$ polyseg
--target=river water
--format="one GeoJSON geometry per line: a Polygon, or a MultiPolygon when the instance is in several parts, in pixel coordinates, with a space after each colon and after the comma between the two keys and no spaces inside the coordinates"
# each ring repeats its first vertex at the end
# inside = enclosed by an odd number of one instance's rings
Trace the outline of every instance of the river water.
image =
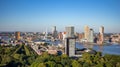
{"type": "Polygon", "coordinates": [[[120,44],[112,44],[100,46],[101,45],[89,45],[85,44],[85,45],[78,43],[76,43],[76,48],[81,48],[79,49],[84,48],[92,48],[94,50],[102,52],[104,54],[109,54],[120,55],[120,44]]]}
{"type": "MultiPolygon", "coordinates": [[[[110,44],[99,46],[101,45],[94,45],[84,44],[84,45],[78,42],[76,42],[76,48],[82,49],[83,48],[92,48],[94,50],[102,52],[103,56],[105,54],[109,54],[120,55],[120,44],[110,44]]],[[[58,45],[60,42],[61,41],[57,41],[53,42],[50,41],[47,43],[54,44],[58,45]]]]}

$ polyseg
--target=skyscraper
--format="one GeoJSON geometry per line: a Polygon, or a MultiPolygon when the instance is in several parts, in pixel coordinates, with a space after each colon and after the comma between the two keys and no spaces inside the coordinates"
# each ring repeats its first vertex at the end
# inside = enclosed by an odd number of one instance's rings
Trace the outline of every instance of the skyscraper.
{"type": "Polygon", "coordinates": [[[64,32],[62,33],[63,37],[63,40],[65,40],[66,36],[66,32],[64,32]]]}
{"type": "Polygon", "coordinates": [[[57,38],[57,33],[56,26],[53,26],[52,31],[52,35],[54,39],[57,38]]]}
{"type": "Polygon", "coordinates": [[[58,37],[58,39],[62,40],[63,39],[63,35],[62,32],[59,32],[58,37]]]}
{"type": "Polygon", "coordinates": [[[45,37],[44,35],[44,40],[47,40],[48,36],[48,32],[46,27],[45,37]]]}
{"type": "Polygon", "coordinates": [[[16,31],[18,32],[15,32],[15,38],[16,40],[20,40],[20,32],[16,31]]]}
{"type": "Polygon", "coordinates": [[[52,32],[56,31],[56,26],[53,26],[52,28],[52,32]]]}
{"type": "Polygon", "coordinates": [[[89,35],[90,31],[89,33],[90,30],[88,26],[85,26],[84,29],[84,36],[87,41],[88,41],[89,37],[89,35]]]}
{"type": "Polygon", "coordinates": [[[88,38],[89,42],[93,43],[94,41],[94,33],[93,29],[90,29],[89,34],[90,32],[89,36],[89,40],[88,38]]]}
{"type": "Polygon", "coordinates": [[[74,37],[74,27],[72,26],[70,27],[66,27],[66,37],[74,37]]]}
{"type": "Polygon", "coordinates": [[[99,44],[103,44],[104,40],[104,27],[102,25],[99,29],[99,44]]]}
{"type": "Polygon", "coordinates": [[[104,33],[104,27],[102,25],[99,29],[99,33],[102,34],[104,33]]]}
{"type": "Polygon", "coordinates": [[[74,56],[75,54],[75,40],[74,31],[74,27],[66,27],[66,33],[65,46],[65,54],[66,54],[70,57],[74,56]]]}
{"type": "Polygon", "coordinates": [[[72,37],[70,38],[71,37],[65,39],[65,54],[66,54],[70,57],[75,56],[75,38],[72,37]]]}

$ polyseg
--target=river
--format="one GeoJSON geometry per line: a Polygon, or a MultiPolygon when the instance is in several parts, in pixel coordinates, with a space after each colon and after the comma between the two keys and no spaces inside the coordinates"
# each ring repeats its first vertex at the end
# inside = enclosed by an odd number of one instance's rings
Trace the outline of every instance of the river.
{"type": "Polygon", "coordinates": [[[109,54],[120,55],[120,44],[116,44],[106,45],[101,46],[97,45],[86,45],[85,43],[85,45],[78,43],[76,43],[76,48],[81,48],[79,49],[84,48],[92,48],[94,50],[102,52],[104,54],[109,54]]]}
{"type": "MultiPolygon", "coordinates": [[[[76,48],[82,49],[83,48],[92,48],[94,50],[102,52],[102,54],[109,54],[120,55],[120,44],[109,44],[101,46],[99,45],[94,45],[84,44],[84,45],[78,42],[76,42],[76,48]]],[[[53,42],[50,41],[47,43],[54,44],[58,45],[60,42],[61,41],[57,41],[53,42]]]]}

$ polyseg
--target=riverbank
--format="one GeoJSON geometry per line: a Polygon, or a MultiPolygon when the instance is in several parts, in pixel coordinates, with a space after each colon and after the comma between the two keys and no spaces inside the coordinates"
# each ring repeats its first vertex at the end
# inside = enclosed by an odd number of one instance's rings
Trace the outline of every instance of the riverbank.
{"type": "Polygon", "coordinates": [[[76,44],[76,48],[81,48],[79,49],[86,48],[92,48],[94,50],[102,52],[104,54],[109,54],[120,55],[120,44],[115,44],[101,45],[96,45],[84,44],[84,45],[80,43],[77,42],[76,44]]]}

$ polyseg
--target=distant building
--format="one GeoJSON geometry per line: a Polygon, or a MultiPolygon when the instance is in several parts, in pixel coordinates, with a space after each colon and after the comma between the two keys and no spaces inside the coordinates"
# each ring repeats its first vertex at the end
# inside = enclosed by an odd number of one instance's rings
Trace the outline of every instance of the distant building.
{"type": "Polygon", "coordinates": [[[56,26],[53,26],[52,31],[52,35],[54,39],[57,38],[57,33],[56,26]]]}
{"type": "Polygon", "coordinates": [[[94,41],[94,33],[93,29],[91,29],[87,26],[85,26],[84,31],[84,35],[85,41],[86,39],[88,43],[89,42],[93,43],[94,41]]]}
{"type": "Polygon", "coordinates": [[[120,43],[120,34],[113,34],[109,37],[111,38],[109,41],[111,40],[111,42],[116,43],[120,43]]]}
{"type": "Polygon", "coordinates": [[[94,43],[97,43],[98,39],[96,36],[94,39],[94,43]]]}
{"type": "Polygon", "coordinates": [[[79,33],[77,32],[76,31],[74,35],[76,35],[74,36],[78,38],[79,37],[79,33]]]}
{"type": "Polygon", "coordinates": [[[15,32],[15,38],[16,40],[20,40],[20,32],[15,32]]]}
{"type": "Polygon", "coordinates": [[[84,37],[84,33],[80,33],[78,38],[81,39],[85,38],[84,37]]]}
{"type": "Polygon", "coordinates": [[[103,44],[104,40],[104,27],[102,25],[99,29],[99,33],[98,37],[99,41],[99,44],[103,44]]]}
{"type": "Polygon", "coordinates": [[[94,41],[94,33],[93,29],[90,29],[89,34],[89,40],[88,38],[89,42],[93,43],[94,41]]]}
{"type": "Polygon", "coordinates": [[[83,42],[84,38],[84,33],[80,33],[78,37],[79,41],[82,42],[83,42]]]}
{"type": "Polygon", "coordinates": [[[90,31],[89,33],[90,30],[88,26],[85,26],[84,29],[84,37],[88,42],[90,31]]]}
{"type": "Polygon", "coordinates": [[[74,37],[74,27],[72,25],[71,27],[67,27],[65,28],[66,30],[66,37],[74,37]]]}
{"type": "Polygon", "coordinates": [[[63,38],[64,41],[66,37],[66,32],[62,32],[63,38]]]}
{"type": "Polygon", "coordinates": [[[104,33],[104,27],[102,25],[99,29],[99,33],[102,34],[104,33]]]}
{"type": "Polygon", "coordinates": [[[63,39],[63,35],[61,31],[58,35],[58,39],[62,40],[63,39]]]}

